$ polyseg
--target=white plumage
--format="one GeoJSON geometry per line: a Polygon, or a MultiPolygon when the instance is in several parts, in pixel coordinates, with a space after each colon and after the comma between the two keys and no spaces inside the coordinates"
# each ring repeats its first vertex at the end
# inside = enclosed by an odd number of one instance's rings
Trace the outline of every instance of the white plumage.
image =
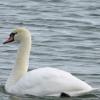
{"type": "Polygon", "coordinates": [[[73,76],[69,73],[58,69],[46,67],[47,68],[41,68],[33,70],[27,73],[13,86],[12,87],[10,91],[11,92],[16,94],[19,95],[27,94],[39,96],[60,96],[61,93],[65,93],[70,95],[71,96],[76,96],[81,95],[88,92],[92,90],[91,86],[90,86],[84,82],[80,80],[73,76]]]}
{"type": "Polygon", "coordinates": [[[30,51],[31,47],[31,37],[30,33],[27,29],[23,28],[19,28],[15,30],[10,34],[10,38],[3,44],[14,41],[18,41],[20,42],[20,46],[18,52],[16,62],[14,68],[13,68],[9,78],[8,79],[5,86],[6,91],[9,93],[17,95],[24,95],[29,94],[27,95],[44,96],[60,96],[62,92],[63,93],[68,94],[70,96],[79,96],[87,93],[95,89],[92,88],[92,87],[83,81],[70,74],[70,73],[59,69],[47,67],[43,68],[40,68],[27,72],[28,68],[28,64],[30,51]]]}

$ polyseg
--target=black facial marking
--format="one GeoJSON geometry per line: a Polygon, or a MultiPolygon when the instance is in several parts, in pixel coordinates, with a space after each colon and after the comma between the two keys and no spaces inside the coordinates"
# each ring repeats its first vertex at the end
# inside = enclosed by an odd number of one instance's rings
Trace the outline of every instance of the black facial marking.
{"type": "Polygon", "coordinates": [[[18,32],[12,32],[10,35],[10,37],[14,37],[17,33],[18,32]]]}

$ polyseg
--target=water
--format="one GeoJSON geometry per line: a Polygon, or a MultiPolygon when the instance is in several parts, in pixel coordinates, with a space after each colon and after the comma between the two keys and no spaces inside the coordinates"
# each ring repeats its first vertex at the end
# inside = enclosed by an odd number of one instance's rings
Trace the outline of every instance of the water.
{"type": "MultiPolygon", "coordinates": [[[[8,35],[12,30],[13,28],[23,26],[27,27],[31,32],[32,34],[32,49],[30,59],[30,65],[29,69],[33,69],[36,68],[49,66],[50,67],[59,68],[70,72],[74,75],[85,81],[94,87],[100,87],[100,53],[100,1],[98,0],[8,0],[0,0],[0,57],[0,100],[66,100],[64,99],[66,98],[45,97],[39,98],[41,97],[14,97],[9,95],[4,92],[2,86],[4,86],[5,82],[6,81],[12,67],[13,66],[16,55],[17,45],[13,44],[6,45],[2,45],[2,43],[8,35]]],[[[100,91],[98,90],[81,97],[70,98],[65,99],[67,100],[99,100],[100,96],[100,91]]]]}

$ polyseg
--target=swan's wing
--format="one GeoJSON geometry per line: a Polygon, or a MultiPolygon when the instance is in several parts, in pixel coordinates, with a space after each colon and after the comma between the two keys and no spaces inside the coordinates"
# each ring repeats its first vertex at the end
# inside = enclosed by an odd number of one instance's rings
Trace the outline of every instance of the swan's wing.
{"type": "Polygon", "coordinates": [[[13,88],[13,91],[17,93],[15,94],[26,94],[40,96],[46,96],[55,95],[53,96],[60,94],[62,92],[69,93],[67,94],[73,95],[73,93],[77,91],[90,90],[91,88],[88,84],[71,75],[70,73],[57,69],[53,68],[38,68],[40,69],[33,70],[27,73],[24,77],[19,80],[13,88]]]}

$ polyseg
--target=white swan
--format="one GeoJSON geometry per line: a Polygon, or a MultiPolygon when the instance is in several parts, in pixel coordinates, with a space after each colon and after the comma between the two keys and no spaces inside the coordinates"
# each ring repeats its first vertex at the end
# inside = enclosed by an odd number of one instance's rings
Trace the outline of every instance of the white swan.
{"type": "Polygon", "coordinates": [[[24,95],[29,94],[27,95],[44,96],[79,96],[89,92],[95,89],[93,88],[89,85],[83,81],[70,74],[70,73],[59,69],[47,67],[43,68],[40,68],[27,72],[28,68],[29,58],[31,46],[31,35],[29,31],[27,29],[23,28],[16,28],[10,35],[10,36],[8,40],[4,42],[4,44],[15,41],[19,41],[20,45],[17,56],[16,62],[14,67],[13,68],[9,78],[8,79],[5,85],[5,88],[7,92],[12,94],[19,95],[24,95]]]}

